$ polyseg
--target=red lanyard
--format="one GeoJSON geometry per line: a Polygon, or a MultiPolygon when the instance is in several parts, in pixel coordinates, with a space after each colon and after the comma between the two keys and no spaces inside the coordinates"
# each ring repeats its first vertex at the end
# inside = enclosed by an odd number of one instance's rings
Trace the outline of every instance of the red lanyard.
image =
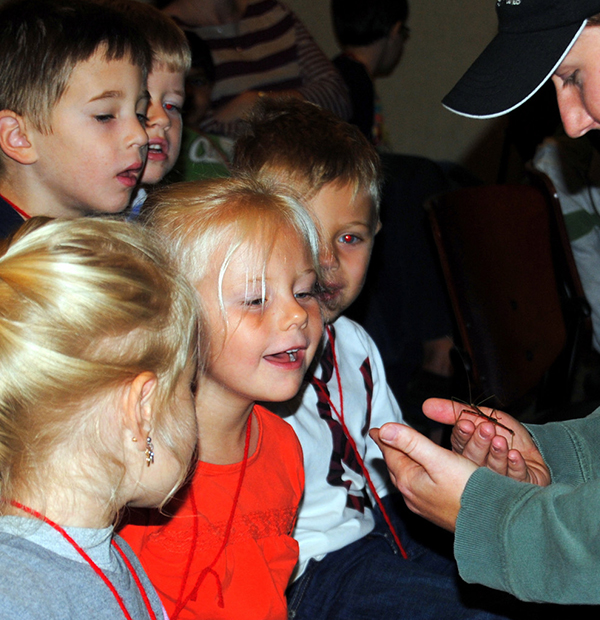
{"type": "Polygon", "coordinates": [[[237,485],[229,518],[226,527],[222,544],[217,554],[211,563],[201,571],[192,590],[184,598],[184,592],[191,568],[192,562],[195,555],[198,537],[198,511],[192,482],[189,489],[189,496],[194,517],[193,536],[176,606],[170,620],[176,620],[181,612],[190,600],[195,601],[200,587],[208,574],[212,574],[215,578],[217,584],[218,600],[218,606],[224,609],[224,600],[221,580],[214,568],[226,547],[230,536],[248,462],[251,433],[252,417],[252,412],[247,422],[244,453],[237,485]]]}
{"type": "MultiPolygon", "coordinates": [[[[127,620],[133,620],[125,606],[124,602],[115,587],[102,570],[89,556],[81,546],[59,525],[37,511],[26,506],[12,499],[11,505],[25,512],[49,525],[57,531],[68,541],[105,583],[110,590],[117,601],[124,615],[127,620]]],[[[131,563],[123,551],[116,543],[113,538],[112,544],[120,555],[132,575],[144,601],[150,620],[157,620],[145,590],[136,572],[131,563]]]]}
{"type": "Polygon", "coordinates": [[[26,220],[30,219],[32,217],[5,197],[0,194],[0,199],[4,200],[4,201],[18,213],[26,220]]]}
{"type": "Polygon", "coordinates": [[[338,411],[326,390],[321,390],[326,398],[329,405],[341,424],[343,431],[347,438],[354,452],[370,490],[378,505],[403,558],[408,560],[408,556],[401,543],[399,537],[383,504],[376,490],[366,466],[361,456],[354,440],[345,423],[342,384],[335,349],[335,344],[333,335],[329,326],[326,329],[332,353],[333,361],[338,387],[340,402],[340,410],[338,411]]]}

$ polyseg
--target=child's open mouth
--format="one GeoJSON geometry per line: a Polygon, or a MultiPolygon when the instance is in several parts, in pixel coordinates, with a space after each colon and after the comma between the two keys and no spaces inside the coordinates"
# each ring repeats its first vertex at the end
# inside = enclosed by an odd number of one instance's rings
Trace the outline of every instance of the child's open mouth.
{"type": "Polygon", "coordinates": [[[331,302],[337,298],[340,294],[343,289],[343,286],[336,284],[321,284],[318,294],[320,301],[326,304],[331,302]]]}
{"type": "Polygon", "coordinates": [[[148,146],[148,160],[161,161],[167,159],[168,151],[168,144],[166,140],[160,138],[150,139],[148,146]]]}
{"type": "Polygon", "coordinates": [[[300,367],[304,358],[304,349],[297,348],[293,348],[275,354],[267,355],[264,359],[274,364],[288,367],[300,367]]]}
{"type": "Polygon", "coordinates": [[[125,170],[117,174],[117,178],[121,183],[127,187],[133,187],[137,184],[138,178],[141,173],[143,166],[141,163],[137,163],[130,166],[125,170]]]}

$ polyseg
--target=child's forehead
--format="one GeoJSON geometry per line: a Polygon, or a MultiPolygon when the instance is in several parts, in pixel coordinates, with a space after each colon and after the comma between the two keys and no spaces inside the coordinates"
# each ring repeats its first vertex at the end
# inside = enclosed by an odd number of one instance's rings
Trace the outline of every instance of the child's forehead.
{"type": "Polygon", "coordinates": [[[152,70],[148,73],[148,78],[155,77],[161,77],[163,80],[178,81],[184,82],[186,75],[186,71],[182,69],[175,69],[165,62],[157,61],[153,62],[152,70]]]}
{"type": "Polygon", "coordinates": [[[281,262],[289,260],[296,261],[301,268],[312,269],[309,245],[302,235],[291,226],[283,223],[279,228],[257,226],[254,231],[249,231],[241,238],[234,233],[230,234],[220,246],[211,261],[212,267],[223,275],[228,272],[230,276],[238,277],[247,281],[261,281],[269,277],[272,272],[276,272],[281,262]]]}
{"type": "Polygon", "coordinates": [[[112,101],[119,104],[132,104],[136,106],[148,97],[145,78],[141,67],[132,63],[128,55],[118,59],[107,60],[102,53],[96,52],[93,56],[76,64],[70,75],[64,91],[52,108],[50,123],[53,131],[60,125],[69,125],[72,119],[71,115],[85,109],[96,102],[108,102],[112,101]]]}
{"type": "Polygon", "coordinates": [[[352,182],[334,182],[326,183],[308,202],[309,210],[314,214],[321,224],[350,221],[363,223],[371,228],[377,224],[378,218],[376,206],[371,194],[367,189],[363,188],[352,182]]]}
{"type": "Polygon", "coordinates": [[[139,87],[145,86],[144,72],[142,67],[134,63],[130,55],[126,54],[120,58],[107,58],[104,48],[98,48],[90,57],[75,64],[70,74],[64,94],[71,90],[78,89],[85,89],[90,98],[94,97],[99,89],[109,92],[118,90],[134,75],[137,83],[131,86],[138,86],[137,82],[139,79],[139,87]]]}
{"type": "Polygon", "coordinates": [[[151,99],[158,99],[164,96],[178,96],[185,97],[185,75],[184,71],[174,71],[165,66],[157,66],[152,69],[147,78],[147,86],[151,99]]]}

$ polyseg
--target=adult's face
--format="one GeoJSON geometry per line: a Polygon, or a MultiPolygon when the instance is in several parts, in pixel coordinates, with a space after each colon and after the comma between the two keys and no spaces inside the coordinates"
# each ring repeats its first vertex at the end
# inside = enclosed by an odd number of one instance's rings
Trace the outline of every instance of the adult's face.
{"type": "Polygon", "coordinates": [[[588,130],[600,128],[600,26],[592,25],[585,28],[565,58],[556,71],[552,78],[557,94],[557,98],[562,120],[566,133],[571,137],[575,138],[584,135],[588,130]]]}

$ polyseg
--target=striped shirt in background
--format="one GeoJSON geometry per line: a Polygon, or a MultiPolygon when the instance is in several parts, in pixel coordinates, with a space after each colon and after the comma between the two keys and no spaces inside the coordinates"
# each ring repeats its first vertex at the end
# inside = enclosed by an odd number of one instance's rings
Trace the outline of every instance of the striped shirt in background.
{"type": "MultiPolygon", "coordinates": [[[[208,45],[211,51],[216,73],[216,81],[211,97],[214,109],[225,103],[247,90],[281,91],[291,89],[296,90],[308,100],[330,110],[346,120],[350,117],[351,107],[346,87],[338,72],[317,45],[305,27],[291,11],[275,0],[250,0],[246,10],[239,22],[193,29],[208,45]]],[[[200,126],[206,132],[234,136],[239,125],[239,120],[226,123],[216,121],[210,112],[200,126]]]]}

